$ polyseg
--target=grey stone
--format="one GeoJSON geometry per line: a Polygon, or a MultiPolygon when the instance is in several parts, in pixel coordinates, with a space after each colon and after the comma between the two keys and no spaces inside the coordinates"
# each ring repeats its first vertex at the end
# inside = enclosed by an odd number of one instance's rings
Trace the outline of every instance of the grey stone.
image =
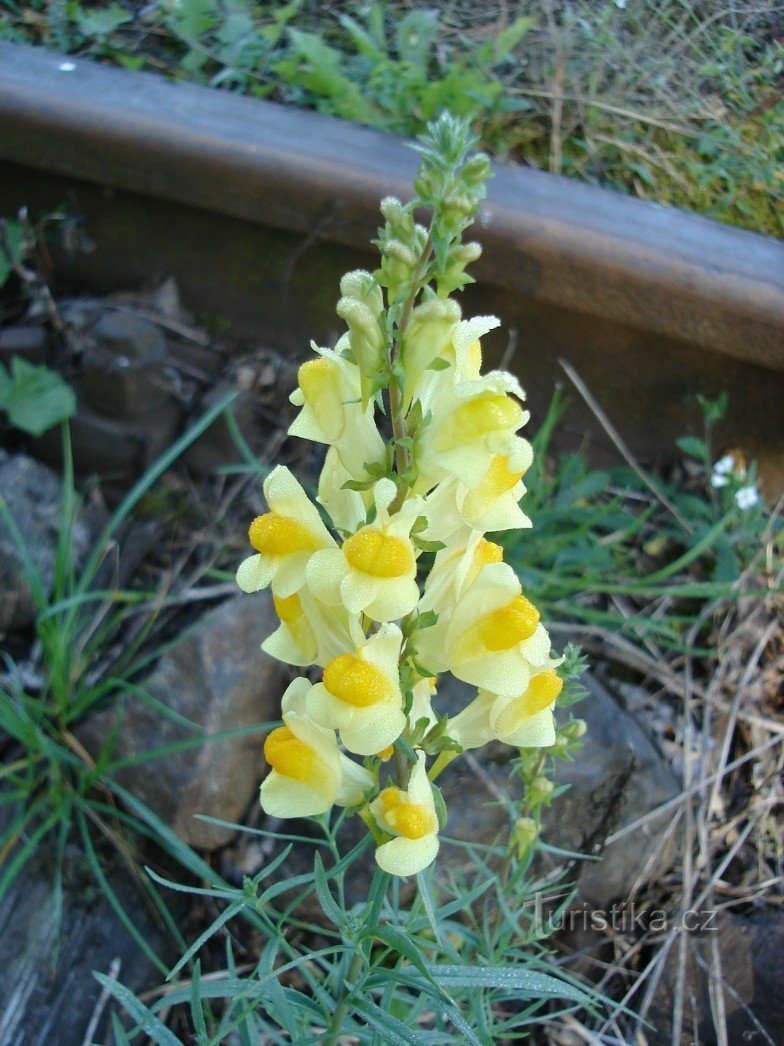
{"type": "Polygon", "coordinates": [[[575,714],[586,721],[588,728],[583,748],[572,762],[560,761],[555,783],[570,785],[569,790],[554,801],[548,826],[547,841],[562,848],[601,856],[601,861],[584,863],[578,882],[581,896],[597,908],[607,908],[615,900],[626,897],[639,877],[651,878],[665,865],[672,852],[672,844],[664,840],[671,818],[664,814],[607,846],[606,839],[612,834],[649,813],[678,794],[680,787],[673,773],[645,730],[613,697],[595,676],[589,674],[583,679],[590,695],[576,707],[575,714]]]}
{"type": "MultiPolygon", "coordinates": [[[[717,935],[723,985],[727,1040],[731,1043],[784,1043],[784,916],[781,911],[764,909],[747,916],[737,915],[725,911],[712,916],[697,912],[687,932],[684,990],[684,1010],[680,1041],[683,1046],[696,1041],[711,1046],[719,1041],[711,1010],[710,981],[712,937],[717,935]]],[[[679,961],[679,940],[675,941],[668,954],[647,1019],[655,1028],[654,1032],[646,1031],[646,1039],[650,1046],[663,1046],[672,1042],[679,961]]]]}
{"type": "MultiPolygon", "coordinates": [[[[559,761],[555,781],[570,788],[555,799],[546,819],[544,839],[560,849],[601,857],[601,861],[582,861],[578,883],[581,898],[592,907],[607,908],[614,900],[625,897],[641,874],[653,875],[669,852],[662,842],[669,820],[665,815],[607,846],[605,841],[612,833],[645,815],[678,793],[678,784],[650,738],[595,677],[590,675],[584,680],[590,694],[574,711],[589,725],[584,746],[572,762],[559,761]]],[[[518,784],[509,782],[508,764],[515,753],[505,745],[489,745],[472,753],[473,759],[459,759],[439,778],[449,810],[448,835],[488,843],[507,830],[508,816],[498,801],[499,792],[518,792],[518,784]]],[[[458,681],[446,678],[439,689],[438,710],[452,714],[470,701],[475,691],[458,681]]]]}
{"type": "Polygon", "coordinates": [[[12,357],[18,356],[33,364],[41,364],[45,362],[49,345],[47,329],[41,325],[18,325],[0,330],[0,359],[8,363],[12,357]]]}
{"type": "Polygon", "coordinates": [[[165,373],[166,341],[159,327],[147,320],[130,312],[108,311],[103,314],[93,328],[84,357],[84,367],[87,396],[91,406],[101,413],[128,418],[148,413],[161,407],[169,397],[169,388],[165,373]]]}
{"type": "MultiPolygon", "coordinates": [[[[98,1010],[102,989],[93,972],[114,976],[134,993],[156,986],[161,977],[96,884],[85,858],[69,845],[61,870],[62,892],[58,895],[53,872],[57,861],[53,849],[42,848],[13,883],[0,902],[0,1042],[7,1046],[79,1046],[86,1042],[107,1043],[113,1041],[109,1016],[120,1009],[112,1002],[98,1010]],[[87,1038],[94,1015],[100,1019],[87,1038]],[[54,917],[60,905],[60,922],[54,917]]],[[[107,862],[102,858],[108,882],[134,926],[164,962],[173,960],[179,952],[157,922],[143,890],[117,862],[107,862]]]]}
{"type": "MultiPolygon", "coordinates": [[[[29,457],[0,450],[0,491],[26,543],[28,554],[40,571],[44,590],[50,592],[54,581],[57,541],[60,525],[62,482],[58,475],[29,457]]],[[[25,627],[35,620],[36,607],[17,547],[6,524],[0,518],[0,633],[25,627]]],[[[71,538],[72,552],[77,564],[86,555],[92,540],[92,529],[84,513],[79,513],[73,525],[71,538]]]]}
{"type": "MultiPolygon", "coordinates": [[[[195,815],[202,814],[232,822],[240,821],[254,795],[263,771],[263,729],[213,741],[211,735],[280,719],[280,701],[290,670],[261,651],[260,642],[279,624],[268,593],[234,596],[210,612],[163,654],[151,676],[140,685],[145,692],[177,716],[203,727],[205,742],[117,770],[116,779],[158,814],[186,843],[203,850],[217,849],[231,839],[233,831],[195,819],[195,815]]],[[[112,758],[125,759],[198,736],[197,732],[136,696],[128,696],[122,709],[113,708],[92,716],[80,729],[79,738],[91,754],[98,753],[109,735],[118,734],[112,758]]]]}

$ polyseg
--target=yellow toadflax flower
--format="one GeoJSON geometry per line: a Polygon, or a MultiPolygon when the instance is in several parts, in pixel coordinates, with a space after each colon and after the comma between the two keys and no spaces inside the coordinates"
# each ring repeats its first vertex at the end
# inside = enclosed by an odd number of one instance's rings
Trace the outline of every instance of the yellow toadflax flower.
{"type": "Polygon", "coordinates": [[[283,466],[277,466],[263,483],[263,490],[270,511],[255,518],[249,528],[249,541],[258,554],[245,559],[237,570],[236,581],[241,590],[249,593],[258,591],[270,585],[277,596],[284,598],[298,591],[305,585],[305,572],[308,561],[316,550],[335,548],[335,542],[323,523],[316,507],[311,503],[302,487],[290,471],[283,466]]]}
{"type": "Polygon", "coordinates": [[[290,395],[290,401],[302,409],[288,430],[290,434],[331,446],[348,473],[348,478],[360,479],[365,476],[364,465],[382,460],[384,456],[384,444],[375,423],[373,405],[362,406],[360,373],[358,367],[340,355],[340,350],[349,346],[349,338],[346,334],[338,343],[335,351],[312,346],[318,357],[303,363],[298,372],[298,388],[290,395]]]}
{"type": "Polygon", "coordinates": [[[500,320],[493,316],[481,316],[462,320],[451,328],[451,337],[440,349],[431,346],[428,363],[410,397],[420,402],[423,414],[431,411],[443,395],[456,385],[480,379],[482,360],[481,336],[500,326],[500,320]],[[432,369],[436,359],[440,362],[432,369]]]}
{"type": "Polygon", "coordinates": [[[514,436],[503,454],[497,454],[489,458],[487,471],[477,485],[470,489],[460,478],[451,477],[439,483],[426,499],[427,516],[432,521],[427,536],[444,542],[462,525],[483,533],[531,527],[531,522],[518,503],[526,491],[522,479],[534,456],[529,442],[521,437],[514,436]]]}
{"type": "Polygon", "coordinates": [[[502,697],[483,689],[479,690],[477,698],[448,722],[447,733],[465,749],[478,748],[494,739],[519,748],[548,747],[554,744],[556,737],[553,707],[564,684],[553,668],[548,668],[532,676],[526,689],[515,697],[502,697]]]}
{"type": "Polygon", "coordinates": [[[370,809],[380,828],[395,837],[379,846],[376,852],[377,863],[384,871],[397,876],[414,875],[430,865],[436,857],[439,847],[438,831],[439,827],[434,801],[432,787],[427,776],[425,753],[419,751],[417,762],[412,771],[408,787],[404,790],[394,786],[384,789],[371,804],[370,809]]]}
{"type": "Polygon", "coordinates": [[[346,483],[354,478],[343,465],[334,447],[330,447],[326,455],[319,482],[317,499],[329,516],[335,528],[348,533],[353,533],[365,520],[368,509],[373,502],[371,491],[359,492],[346,487],[346,483]]]}
{"type": "Polygon", "coordinates": [[[550,652],[550,638],[540,622],[538,611],[522,593],[520,583],[512,568],[503,563],[491,563],[481,569],[475,581],[459,601],[448,623],[444,637],[444,657],[449,669],[457,678],[505,697],[513,697],[526,689],[532,671],[546,663],[550,652]]]}
{"type": "Polygon", "coordinates": [[[311,685],[308,680],[300,678],[291,683],[282,698],[284,725],[274,730],[267,736],[264,746],[264,755],[271,769],[260,788],[260,801],[265,812],[270,816],[285,818],[312,816],[324,813],[335,804],[345,806],[358,804],[373,783],[370,773],[339,751],[334,732],[314,724],[304,710],[311,685]]]}
{"type": "Polygon", "coordinates": [[[317,553],[308,564],[307,579],[311,591],[324,603],[335,606],[343,605],[350,613],[363,612],[374,621],[383,622],[402,617],[414,610],[419,598],[419,590],[416,580],[416,550],[410,539],[410,532],[422,509],[422,498],[409,498],[400,511],[390,517],[388,509],[398,493],[392,480],[382,479],[373,488],[376,517],[373,522],[362,527],[345,541],[341,549],[330,549],[317,553]]]}
{"type": "Polygon", "coordinates": [[[325,666],[322,682],[313,686],[308,696],[307,711],[314,721],[325,727],[337,729],[341,740],[348,751],[365,756],[374,754],[388,747],[399,737],[406,724],[399,678],[399,660],[403,637],[399,628],[393,624],[386,624],[352,652],[340,654],[325,666]]]}
{"type": "Polygon", "coordinates": [[[469,488],[477,486],[486,474],[494,456],[508,454],[512,437],[530,417],[517,400],[525,398],[523,391],[514,376],[497,370],[475,380],[460,383],[441,396],[433,407],[431,421],[417,445],[416,458],[420,473],[415,490],[422,494],[444,479],[456,477],[469,488]]]}

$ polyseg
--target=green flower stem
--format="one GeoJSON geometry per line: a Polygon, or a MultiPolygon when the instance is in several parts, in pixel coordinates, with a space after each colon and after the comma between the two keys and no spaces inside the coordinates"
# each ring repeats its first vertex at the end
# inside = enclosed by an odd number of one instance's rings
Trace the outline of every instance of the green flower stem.
{"type": "Polygon", "coordinates": [[[341,998],[329,1021],[323,1041],[324,1046],[337,1046],[340,1038],[341,1030],[347,1011],[352,988],[360,973],[364,957],[361,948],[356,945],[356,950],[352,958],[347,975],[342,982],[341,998]]]}

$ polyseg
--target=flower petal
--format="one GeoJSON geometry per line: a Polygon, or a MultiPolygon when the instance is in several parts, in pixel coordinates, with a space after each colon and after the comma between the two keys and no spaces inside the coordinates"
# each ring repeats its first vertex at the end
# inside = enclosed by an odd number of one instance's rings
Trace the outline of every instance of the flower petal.
{"type": "Polygon", "coordinates": [[[407,876],[416,874],[430,865],[436,858],[439,847],[439,839],[435,833],[416,840],[399,837],[381,845],[376,851],[376,859],[380,868],[392,875],[407,876]]]}

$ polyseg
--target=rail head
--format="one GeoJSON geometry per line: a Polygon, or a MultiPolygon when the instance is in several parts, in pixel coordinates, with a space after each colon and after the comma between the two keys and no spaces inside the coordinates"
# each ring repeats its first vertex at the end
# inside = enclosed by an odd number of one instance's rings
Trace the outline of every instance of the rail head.
{"type": "MultiPolygon", "coordinates": [[[[400,138],[311,112],[192,85],[172,83],[152,74],[125,71],[31,47],[0,43],[0,159],[296,232],[363,250],[378,225],[378,199],[390,193],[405,197],[409,192],[417,159],[400,138]]],[[[486,250],[475,271],[478,279],[573,311],[656,332],[777,370],[784,370],[784,243],[672,209],[520,166],[498,164],[475,233],[486,250]]]]}

